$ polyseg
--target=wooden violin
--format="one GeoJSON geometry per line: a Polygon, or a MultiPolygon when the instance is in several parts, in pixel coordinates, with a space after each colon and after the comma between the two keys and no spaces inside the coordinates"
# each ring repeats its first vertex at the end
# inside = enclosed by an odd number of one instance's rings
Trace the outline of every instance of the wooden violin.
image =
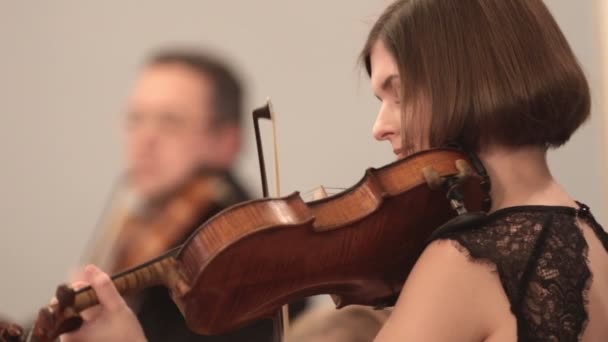
{"type": "MultiPolygon", "coordinates": [[[[484,179],[472,170],[470,157],[459,150],[447,148],[423,151],[378,169],[369,169],[358,184],[343,192],[320,200],[305,203],[297,192],[282,198],[269,198],[250,201],[229,208],[217,214],[200,227],[183,245],[162,256],[112,277],[120,294],[134,293],[151,286],[165,285],[183,314],[190,329],[201,334],[217,334],[230,331],[262,318],[269,317],[285,303],[313,295],[331,294],[338,308],[353,304],[381,307],[393,305],[408,274],[434,231],[457,214],[454,209],[464,212],[464,205],[475,210],[481,209],[483,194],[481,184],[484,179]]],[[[42,309],[32,333],[31,341],[49,342],[62,333],[76,329],[81,323],[79,312],[98,303],[94,291],[90,288],[75,291],[64,285],[57,290],[58,303],[42,309]]]]}
{"type": "MultiPolygon", "coordinates": [[[[466,226],[483,218],[490,205],[488,193],[490,185],[488,176],[476,157],[457,148],[443,148],[423,151],[377,169],[370,168],[356,185],[340,193],[320,200],[305,202],[297,192],[285,197],[265,198],[237,204],[216,214],[195,231],[183,244],[161,256],[111,277],[121,295],[137,293],[148,287],[160,285],[167,287],[191,330],[201,334],[213,335],[232,331],[259,319],[272,317],[283,305],[313,295],[330,294],[338,308],[352,304],[366,305],[380,308],[393,305],[410,271],[426,245],[438,231],[466,226]]],[[[95,293],[90,287],[76,291],[63,284],[56,291],[57,302],[42,309],[26,341],[51,342],[63,333],[77,329],[83,321],[78,313],[99,303],[95,293]]],[[[0,341],[24,341],[23,330],[15,325],[0,324],[0,341]]],[[[265,189],[265,173],[261,172],[265,189]]]]}

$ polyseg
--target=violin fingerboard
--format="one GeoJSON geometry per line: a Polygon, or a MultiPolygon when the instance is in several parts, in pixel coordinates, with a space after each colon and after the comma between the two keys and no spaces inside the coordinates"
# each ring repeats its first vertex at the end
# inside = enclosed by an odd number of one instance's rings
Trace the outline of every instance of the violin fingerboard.
{"type": "MultiPolygon", "coordinates": [[[[123,296],[136,293],[146,288],[159,285],[166,285],[171,280],[166,277],[173,272],[169,271],[175,266],[175,260],[172,255],[121,273],[111,278],[119,294],[123,296]]],[[[74,301],[74,309],[79,312],[85,309],[99,304],[98,298],[94,290],[90,287],[77,292],[74,301]]]]}

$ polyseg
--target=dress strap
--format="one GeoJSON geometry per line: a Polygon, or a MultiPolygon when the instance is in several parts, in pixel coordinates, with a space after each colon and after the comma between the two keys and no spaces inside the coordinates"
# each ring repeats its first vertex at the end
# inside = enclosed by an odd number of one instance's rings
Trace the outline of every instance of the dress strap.
{"type": "Polygon", "coordinates": [[[578,205],[577,216],[581,217],[585,217],[592,216],[591,213],[589,206],[581,202],[577,201],[575,201],[577,204],[578,205]]]}
{"type": "Polygon", "coordinates": [[[579,207],[576,214],[578,218],[579,217],[587,221],[587,222],[591,227],[594,232],[603,245],[606,251],[608,251],[608,233],[603,228],[596,220],[591,212],[590,208],[586,205],[580,202],[576,201],[579,207]]]}

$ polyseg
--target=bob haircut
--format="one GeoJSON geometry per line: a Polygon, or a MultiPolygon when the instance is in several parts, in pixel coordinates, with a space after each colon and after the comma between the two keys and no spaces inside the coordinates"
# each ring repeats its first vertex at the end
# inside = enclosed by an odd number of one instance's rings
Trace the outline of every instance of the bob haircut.
{"type": "MultiPolygon", "coordinates": [[[[541,0],[399,0],[389,6],[373,26],[361,55],[361,61],[371,77],[370,54],[375,43],[381,41],[395,60],[399,70],[402,93],[402,130],[406,130],[406,123],[425,122],[419,127],[426,127],[428,133],[424,138],[430,147],[440,147],[453,141],[475,151],[487,145],[501,145],[511,147],[531,146],[558,147],[566,143],[574,132],[589,116],[591,102],[588,83],[567,41],[548,9],[541,0]]],[[[416,146],[411,134],[402,134],[404,146],[416,146]]]]}

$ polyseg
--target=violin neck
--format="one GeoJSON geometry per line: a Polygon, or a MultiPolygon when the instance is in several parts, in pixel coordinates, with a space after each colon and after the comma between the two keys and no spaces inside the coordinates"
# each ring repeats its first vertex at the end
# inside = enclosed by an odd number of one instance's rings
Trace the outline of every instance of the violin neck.
{"type": "MultiPolygon", "coordinates": [[[[111,278],[118,292],[123,296],[137,293],[147,288],[154,286],[163,285],[169,288],[178,281],[176,271],[176,261],[175,257],[180,248],[178,247],[157,258],[138,266],[115,275],[111,278]]],[[[97,305],[99,302],[94,290],[90,286],[77,291],[76,290],[73,308],[78,312],[90,307],[97,305]]]]}
{"type": "MultiPolygon", "coordinates": [[[[98,298],[91,286],[75,291],[64,285],[58,287],[56,293],[57,303],[52,304],[40,310],[35,324],[25,341],[30,342],[49,342],[54,341],[62,334],[77,329],[83,319],[78,315],[81,311],[99,304],[98,298]]],[[[139,266],[127,270],[112,277],[112,281],[118,291],[122,295],[134,294],[147,288],[158,285],[164,285],[179,295],[187,293],[189,289],[178,268],[179,264],[176,258],[181,246],[166,253],[139,266]]]]}

